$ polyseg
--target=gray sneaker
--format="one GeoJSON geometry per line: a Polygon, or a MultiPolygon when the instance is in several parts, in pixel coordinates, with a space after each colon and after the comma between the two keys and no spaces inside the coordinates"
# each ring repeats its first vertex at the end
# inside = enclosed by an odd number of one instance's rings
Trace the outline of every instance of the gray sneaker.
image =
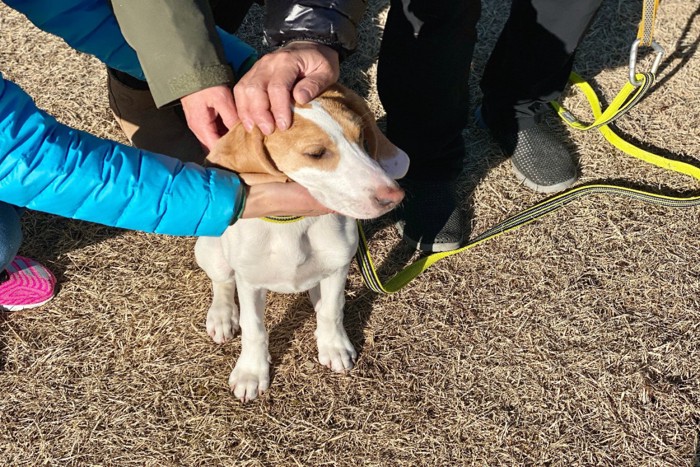
{"type": "MultiPolygon", "coordinates": [[[[545,126],[538,123],[533,127],[515,132],[501,132],[490,130],[491,134],[505,154],[511,157],[512,169],[519,181],[532,190],[542,193],[552,193],[562,191],[572,186],[577,181],[577,167],[572,154],[555,134],[545,126]]],[[[483,128],[488,128],[478,108],[476,116],[477,124],[483,128]]]]}
{"type": "Polygon", "coordinates": [[[406,190],[406,195],[402,204],[397,210],[396,214],[399,219],[396,226],[404,241],[411,246],[425,252],[443,252],[459,248],[464,243],[464,215],[457,202],[456,182],[423,182],[408,180],[401,180],[400,184],[406,190]]]}

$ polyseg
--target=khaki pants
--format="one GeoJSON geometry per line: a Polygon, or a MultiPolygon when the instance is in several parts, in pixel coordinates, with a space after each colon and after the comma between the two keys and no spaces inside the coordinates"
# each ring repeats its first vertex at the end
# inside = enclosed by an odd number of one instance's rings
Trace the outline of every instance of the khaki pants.
{"type": "MultiPolygon", "coordinates": [[[[188,127],[181,107],[177,105],[157,109],[146,84],[131,77],[122,75],[117,79],[118,71],[108,69],[109,104],[117,122],[131,143],[139,148],[175,157],[185,162],[202,163],[207,153],[188,127]]],[[[241,0],[234,2],[223,0],[209,0],[216,24],[226,31],[233,34],[239,27],[253,3],[263,4],[262,0],[241,0]]]]}
{"type": "Polygon", "coordinates": [[[195,162],[201,164],[206,156],[204,149],[197,139],[188,127],[181,107],[177,105],[157,109],[149,90],[133,88],[119,81],[109,69],[107,82],[109,94],[109,104],[117,122],[131,143],[136,147],[150,151],[175,157],[185,162],[195,162]]]}

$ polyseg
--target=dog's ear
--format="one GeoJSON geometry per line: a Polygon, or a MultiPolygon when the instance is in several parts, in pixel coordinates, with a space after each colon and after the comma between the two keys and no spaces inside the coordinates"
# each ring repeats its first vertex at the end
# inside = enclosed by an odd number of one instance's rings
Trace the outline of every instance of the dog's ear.
{"type": "Polygon", "coordinates": [[[277,169],[265,147],[265,136],[256,126],[251,132],[247,132],[242,124],[238,123],[223,136],[212,149],[206,158],[210,163],[238,173],[269,174],[278,177],[286,178],[284,174],[277,169]]]}
{"type": "Polygon", "coordinates": [[[409,164],[409,159],[406,153],[392,143],[382,132],[378,126],[373,113],[363,98],[351,90],[339,84],[334,85],[342,97],[343,103],[362,119],[363,134],[369,155],[379,163],[389,176],[395,179],[402,178],[408,170],[409,164]]]}

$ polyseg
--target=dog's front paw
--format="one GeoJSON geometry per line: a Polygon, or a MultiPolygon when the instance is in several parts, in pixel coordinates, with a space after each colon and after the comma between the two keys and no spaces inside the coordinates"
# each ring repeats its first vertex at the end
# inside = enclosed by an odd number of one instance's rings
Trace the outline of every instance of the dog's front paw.
{"type": "Polygon", "coordinates": [[[233,337],[240,330],[238,319],[238,311],[234,304],[234,309],[220,306],[216,307],[212,306],[208,312],[206,322],[206,327],[208,335],[212,338],[215,343],[222,344],[233,337]]]}
{"type": "Polygon", "coordinates": [[[258,361],[244,360],[240,357],[229,378],[229,385],[235,396],[243,403],[253,400],[268,389],[270,380],[269,375],[269,362],[264,359],[255,359],[258,361]]]}
{"type": "Polygon", "coordinates": [[[350,370],[354,365],[357,355],[356,351],[350,342],[345,332],[331,336],[317,337],[318,353],[318,358],[320,363],[336,372],[342,372],[350,370]]]}

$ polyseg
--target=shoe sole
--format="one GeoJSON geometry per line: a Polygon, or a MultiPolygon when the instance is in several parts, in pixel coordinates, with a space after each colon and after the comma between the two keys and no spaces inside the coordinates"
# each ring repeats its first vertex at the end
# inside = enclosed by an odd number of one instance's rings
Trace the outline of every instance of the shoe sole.
{"type": "Polygon", "coordinates": [[[429,244],[418,242],[405,235],[404,234],[404,225],[402,221],[394,223],[396,228],[403,241],[410,246],[425,253],[440,253],[455,250],[461,247],[463,241],[446,243],[431,243],[429,244]]]}
{"type": "Polygon", "coordinates": [[[41,306],[45,304],[50,301],[53,297],[53,296],[41,302],[25,305],[0,305],[0,311],[5,312],[13,312],[26,310],[36,308],[41,306]]]}
{"type": "Polygon", "coordinates": [[[568,180],[552,185],[540,185],[533,182],[520,172],[511,159],[511,168],[518,181],[520,182],[530,189],[538,193],[550,194],[563,191],[574,185],[577,180],[576,176],[568,180]]]}

